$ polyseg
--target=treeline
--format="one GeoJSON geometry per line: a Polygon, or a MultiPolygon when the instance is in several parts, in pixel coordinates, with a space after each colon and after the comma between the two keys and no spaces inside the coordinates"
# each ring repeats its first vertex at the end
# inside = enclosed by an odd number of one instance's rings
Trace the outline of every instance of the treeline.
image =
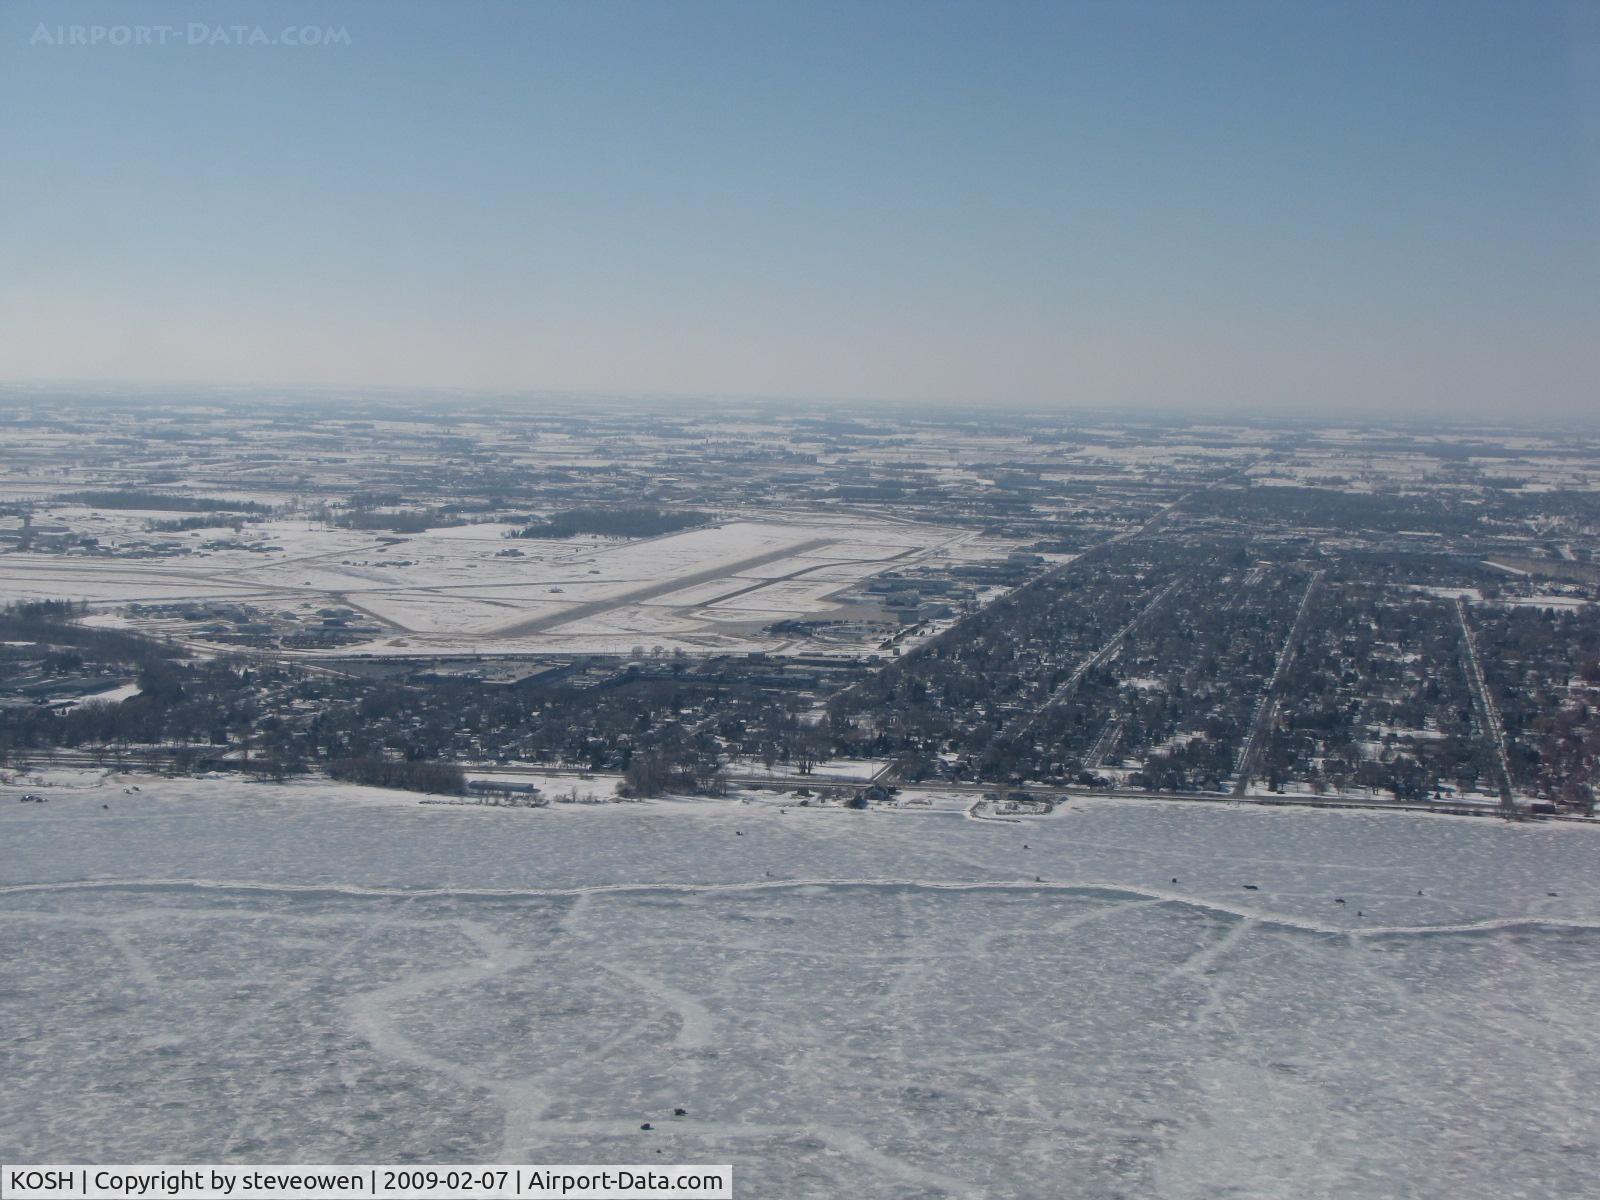
{"type": "Polygon", "coordinates": [[[645,798],[672,793],[721,795],[726,789],[719,757],[715,752],[696,752],[691,746],[670,750],[657,750],[633,755],[624,771],[623,789],[624,795],[645,798]]]}
{"type": "Polygon", "coordinates": [[[1288,486],[1254,486],[1241,489],[1213,489],[1192,495],[1184,500],[1184,511],[1190,515],[1226,517],[1250,525],[1284,524],[1313,528],[1331,528],[1342,532],[1397,533],[1404,531],[1426,531],[1461,535],[1478,531],[1482,522],[1480,512],[1462,503],[1415,495],[1395,495],[1288,486]]]}
{"type": "Polygon", "coordinates": [[[75,624],[72,618],[86,611],[84,603],[61,600],[45,600],[12,604],[0,609],[0,642],[19,644],[6,646],[0,658],[27,659],[35,653],[28,643],[51,648],[71,648],[81,658],[137,667],[178,657],[180,652],[171,645],[138,635],[75,624]]]}
{"type": "Polygon", "coordinates": [[[262,520],[261,516],[219,512],[214,514],[169,520],[153,520],[146,522],[144,529],[149,532],[175,533],[212,528],[232,528],[236,533],[240,531],[246,522],[262,520]]]}
{"type": "Polygon", "coordinates": [[[186,512],[226,512],[265,515],[271,511],[267,505],[255,502],[191,496],[171,493],[134,490],[116,490],[112,491],[85,491],[66,495],[61,499],[97,508],[120,510],[148,510],[186,512]]]}
{"type": "MultiPolygon", "coordinates": [[[[0,757],[53,748],[126,748],[132,746],[194,747],[213,757],[231,748],[280,755],[286,762],[301,758],[283,736],[283,723],[263,714],[259,701],[264,687],[284,683],[288,675],[274,669],[253,669],[221,660],[178,662],[151,657],[136,668],[139,694],[120,702],[93,700],[68,708],[21,706],[0,710],[0,757]]],[[[89,661],[96,667],[129,663],[125,654],[108,657],[95,656],[89,661]]],[[[51,664],[69,670],[83,666],[75,659],[51,664]]]]}
{"type": "Polygon", "coordinates": [[[556,513],[542,521],[533,523],[512,535],[516,537],[546,539],[561,539],[586,534],[625,538],[641,538],[658,536],[708,524],[714,519],[708,514],[696,511],[667,512],[650,507],[625,507],[621,508],[577,508],[556,513]]]}
{"type": "Polygon", "coordinates": [[[351,509],[329,517],[329,522],[340,527],[358,530],[382,530],[400,533],[420,533],[432,528],[460,525],[463,520],[440,509],[431,508],[388,511],[360,508],[351,509]]]}
{"type": "Polygon", "coordinates": [[[466,792],[466,779],[463,770],[455,764],[446,762],[393,760],[375,755],[331,760],[326,765],[327,774],[337,780],[373,786],[438,794],[460,795],[466,792]]]}

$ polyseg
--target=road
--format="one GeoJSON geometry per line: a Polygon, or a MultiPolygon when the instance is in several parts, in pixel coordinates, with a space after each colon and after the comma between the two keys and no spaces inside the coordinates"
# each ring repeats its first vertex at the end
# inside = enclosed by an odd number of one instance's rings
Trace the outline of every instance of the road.
{"type": "Polygon", "coordinates": [[[1255,722],[1240,753],[1235,773],[1234,796],[1243,796],[1256,772],[1258,761],[1281,704],[1282,685],[1300,637],[1313,595],[1324,574],[1319,570],[1313,574],[1289,632],[1281,649],[1272,677],[1259,705],[1255,722]]]}
{"type": "Polygon", "coordinates": [[[1464,658],[1468,677],[1480,721],[1493,746],[1501,775],[1500,790],[1502,806],[1510,810],[1514,805],[1511,777],[1503,727],[1498,711],[1486,686],[1475,642],[1463,599],[1458,595],[1455,605],[1463,639],[1464,658]]]}
{"type": "Polygon", "coordinates": [[[1084,769],[1091,771],[1099,769],[1123,730],[1123,722],[1114,718],[1108,723],[1084,760],[1084,769]]]}

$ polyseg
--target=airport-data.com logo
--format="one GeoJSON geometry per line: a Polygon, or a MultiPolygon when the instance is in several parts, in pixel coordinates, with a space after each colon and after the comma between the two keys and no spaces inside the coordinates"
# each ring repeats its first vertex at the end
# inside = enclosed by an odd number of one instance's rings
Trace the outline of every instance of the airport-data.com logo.
{"type": "Polygon", "coordinates": [[[181,25],[101,24],[37,25],[29,39],[29,45],[56,47],[268,47],[309,48],[352,45],[349,31],[343,26],[295,25],[273,28],[256,25],[221,25],[202,22],[191,22],[181,25]]]}

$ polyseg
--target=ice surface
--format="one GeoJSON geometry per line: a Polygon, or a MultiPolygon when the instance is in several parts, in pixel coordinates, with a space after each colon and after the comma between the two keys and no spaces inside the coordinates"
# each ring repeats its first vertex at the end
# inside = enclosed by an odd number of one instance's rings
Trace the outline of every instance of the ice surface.
{"type": "Polygon", "coordinates": [[[0,788],[0,1158],[16,1161],[639,1161],[734,1162],[738,1195],[801,1197],[1482,1197],[1591,1195],[1600,1170],[1600,1064],[1592,1034],[1600,984],[1600,831],[1479,819],[1099,801],[1021,825],[971,821],[959,813],[821,810],[691,801],[532,810],[448,807],[344,785],[158,781],[107,779],[95,787],[51,786],[48,805],[22,805],[0,788]]]}

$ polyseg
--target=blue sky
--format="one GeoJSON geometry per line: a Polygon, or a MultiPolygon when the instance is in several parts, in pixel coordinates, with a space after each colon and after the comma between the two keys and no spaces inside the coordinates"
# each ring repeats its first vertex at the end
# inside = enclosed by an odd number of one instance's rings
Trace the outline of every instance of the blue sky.
{"type": "Polygon", "coordinates": [[[411,2],[88,3],[0,0],[0,378],[286,382],[891,399],[1035,406],[1553,416],[1594,411],[1600,334],[1600,4],[832,3],[828,4],[411,2]],[[217,26],[276,37],[299,25],[347,30],[348,45],[209,45],[217,26]],[[170,27],[167,45],[110,45],[111,29],[170,27]],[[106,28],[100,45],[70,45],[72,26],[106,28]]]}

